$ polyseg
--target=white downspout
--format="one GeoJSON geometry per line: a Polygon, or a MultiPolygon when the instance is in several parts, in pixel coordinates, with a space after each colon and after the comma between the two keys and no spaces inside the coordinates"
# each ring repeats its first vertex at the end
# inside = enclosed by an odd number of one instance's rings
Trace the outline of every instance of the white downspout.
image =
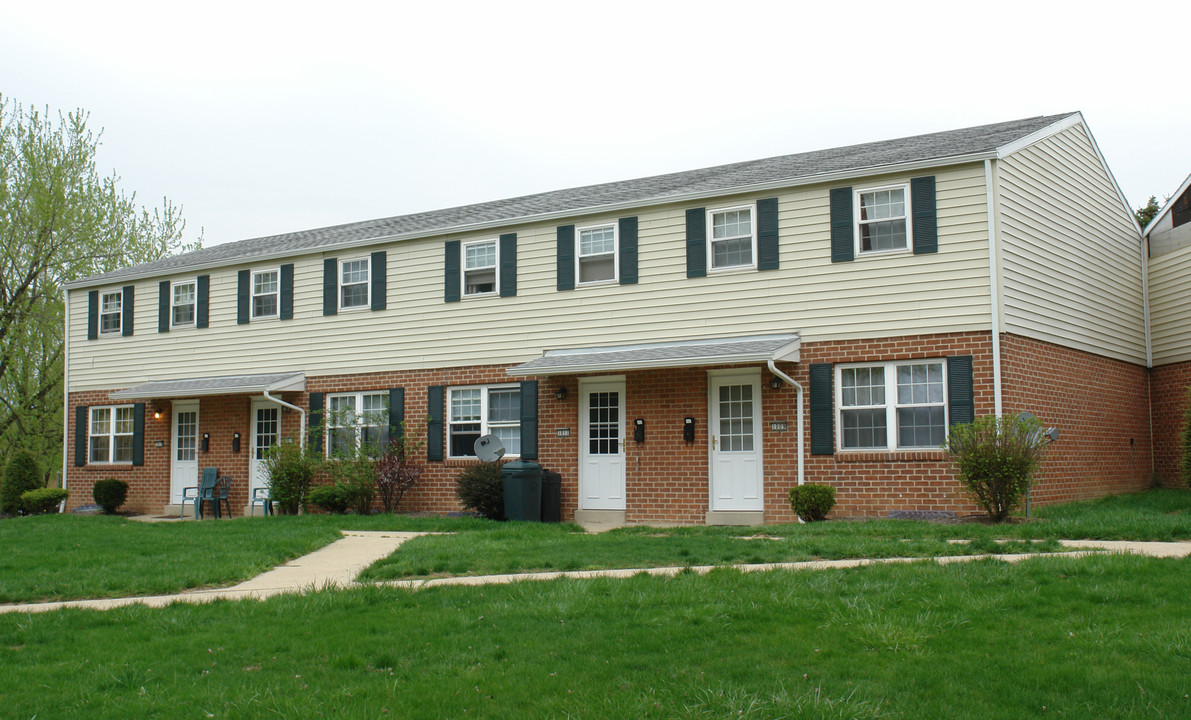
{"type": "Polygon", "coordinates": [[[986,206],[988,234],[989,271],[991,315],[991,344],[993,371],[994,411],[998,418],[1002,416],[1001,347],[1000,346],[999,301],[997,253],[996,241],[997,235],[995,219],[995,204],[992,163],[991,159],[984,160],[986,188],[986,206]]]}
{"type": "MultiPolygon", "coordinates": [[[[70,328],[70,311],[69,290],[64,290],[64,335],[63,358],[64,371],[63,384],[64,393],[63,406],[63,448],[61,488],[67,490],[67,476],[68,460],[70,449],[69,425],[70,417],[69,394],[70,328]]],[[[59,513],[64,512],[65,500],[59,504],[59,513]]]]}
{"type": "Polygon", "coordinates": [[[300,413],[300,429],[299,442],[304,446],[306,439],[306,412],[298,406],[289,403],[271,395],[267,388],[263,392],[263,397],[268,400],[290,409],[295,410],[300,413]]]}
{"type": "Polygon", "coordinates": [[[777,368],[774,359],[769,359],[768,368],[777,377],[796,388],[797,438],[797,483],[800,487],[805,482],[804,471],[804,438],[803,433],[804,429],[803,408],[803,387],[797,382],[777,368]]]}

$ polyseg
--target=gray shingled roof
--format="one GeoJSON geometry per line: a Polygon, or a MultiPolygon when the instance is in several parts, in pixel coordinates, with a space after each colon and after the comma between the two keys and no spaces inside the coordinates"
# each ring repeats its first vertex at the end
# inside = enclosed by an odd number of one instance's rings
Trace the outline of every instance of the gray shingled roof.
{"type": "Polygon", "coordinates": [[[695,170],[560,190],[470,205],[226,243],[77,281],[75,285],[174,273],[185,269],[235,264],[258,258],[291,255],[408,236],[424,236],[477,225],[518,222],[549,214],[586,211],[629,204],[645,206],[667,202],[693,195],[732,191],[789,180],[793,184],[819,176],[986,153],[1031,134],[1074,114],[1065,113],[870,143],[743,162],[695,170]]]}
{"type": "Polygon", "coordinates": [[[248,393],[257,393],[266,391],[305,390],[305,375],[300,372],[287,372],[285,373],[257,374],[203,378],[193,378],[153,381],[112,393],[111,398],[115,400],[150,399],[248,393]]]}
{"type": "Polygon", "coordinates": [[[515,376],[551,375],[661,367],[683,367],[777,360],[798,361],[801,337],[796,333],[780,335],[703,339],[663,343],[555,350],[547,350],[543,356],[508,369],[508,375],[515,376]]]}

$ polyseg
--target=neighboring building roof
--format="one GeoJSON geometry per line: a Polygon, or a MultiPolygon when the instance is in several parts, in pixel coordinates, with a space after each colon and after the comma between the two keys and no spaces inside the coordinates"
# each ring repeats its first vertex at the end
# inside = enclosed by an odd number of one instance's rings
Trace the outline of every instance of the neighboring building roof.
{"type": "Polygon", "coordinates": [[[110,397],[114,400],[153,399],[235,394],[289,391],[300,391],[305,389],[305,375],[300,372],[269,374],[255,374],[206,378],[194,378],[173,380],[153,381],[112,393],[110,397]]]}
{"type": "Polygon", "coordinates": [[[779,335],[702,339],[675,342],[553,350],[547,350],[541,357],[508,369],[508,375],[515,376],[553,375],[668,367],[683,367],[775,361],[798,362],[800,353],[800,336],[796,333],[779,335]]]}
{"type": "Polygon", "coordinates": [[[365,221],[222,244],[68,283],[69,287],[154,276],[333,249],[557,217],[660,204],[771,187],[791,186],[851,175],[868,174],[914,164],[944,164],[993,157],[997,150],[1079,114],[1065,113],[777,157],[629,180],[586,186],[421,213],[365,221]]]}
{"type": "Polygon", "coordinates": [[[1170,197],[1151,221],[1147,225],[1142,232],[1143,236],[1148,236],[1165,215],[1169,213],[1173,207],[1174,203],[1191,187],[1191,175],[1188,176],[1174,193],[1170,197]]]}

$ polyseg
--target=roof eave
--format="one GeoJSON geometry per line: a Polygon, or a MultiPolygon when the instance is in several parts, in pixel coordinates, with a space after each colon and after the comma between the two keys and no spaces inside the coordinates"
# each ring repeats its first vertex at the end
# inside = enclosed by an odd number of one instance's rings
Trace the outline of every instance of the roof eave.
{"type": "Polygon", "coordinates": [[[254,383],[237,386],[227,386],[169,391],[151,389],[138,391],[137,388],[153,384],[153,382],[111,393],[109,397],[113,400],[145,400],[175,398],[183,398],[226,395],[255,394],[267,391],[272,392],[301,391],[305,389],[305,377],[303,373],[297,373],[268,384],[254,383]]]}
{"type": "Polygon", "coordinates": [[[654,360],[597,363],[523,370],[516,367],[507,369],[507,374],[513,377],[532,377],[581,374],[596,372],[621,372],[633,370],[721,365],[747,364],[765,362],[772,358],[774,353],[764,352],[725,356],[726,355],[689,358],[673,358],[654,360]]]}

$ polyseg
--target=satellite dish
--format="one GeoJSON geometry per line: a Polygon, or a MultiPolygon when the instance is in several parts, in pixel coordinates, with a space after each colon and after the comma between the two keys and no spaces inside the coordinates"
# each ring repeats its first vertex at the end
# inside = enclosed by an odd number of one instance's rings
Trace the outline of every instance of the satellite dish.
{"type": "Polygon", "coordinates": [[[473,447],[477,457],[484,462],[495,462],[504,456],[506,450],[498,437],[493,434],[489,434],[480,437],[476,440],[473,447]]]}

